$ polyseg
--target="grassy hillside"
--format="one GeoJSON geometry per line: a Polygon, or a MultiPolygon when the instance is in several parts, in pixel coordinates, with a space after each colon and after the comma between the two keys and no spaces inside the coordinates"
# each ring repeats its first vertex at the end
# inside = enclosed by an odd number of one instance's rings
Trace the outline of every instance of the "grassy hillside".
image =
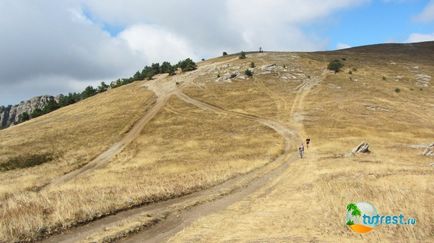
{"type": "MultiPolygon", "coordinates": [[[[304,98],[303,110],[300,114],[306,136],[311,138],[313,143],[306,153],[306,158],[291,164],[287,172],[268,186],[257,192],[247,200],[234,204],[222,212],[201,219],[172,238],[172,242],[184,242],[194,240],[213,242],[232,241],[269,241],[278,242],[301,241],[333,241],[407,242],[411,241],[426,242],[433,240],[433,187],[434,175],[431,158],[422,156],[423,145],[434,142],[434,90],[431,82],[426,88],[418,83],[419,74],[434,76],[432,42],[414,46],[417,51],[413,52],[404,45],[384,45],[324,53],[304,53],[296,63],[301,64],[304,73],[312,73],[312,69],[319,70],[324,69],[329,61],[335,59],[345,60],[343,71],[337,74],[327,73],[321,80],[304,98]],[[365,201],[373,203],[382,215],[402,214],[419,219],[416,226],[402,227],[384,226],[373,232],[362,236],[351,232],[344,224],[347,203],[365,201]],[[364,155],[351,155],[352,148],[366,140],[371,146],[371,153],[364,155]]],[[[276,97],[287,97],[293,90],[289,85],[286,89],[279,78],[285,74],[276,74],[276,78],[269,78],[267,87],[273,92],[267,97],[272,101],[276,97]]],[[[221,92],[218,97],[206,98],[207,89],[189,93],[232,108],[231,94],[221,92]]],[[[276,54],[269,54],[270,61],[279,63],[276,54]]],[[[265,109],[256,105],[243,108],[256,110],[265,109]]],[[[285,123],[286,117],[276,117],[285,123]]],[[[277,113],[282,114],[282,109],[277,107],[277,113]]],[[[274,106],[280,106],[277,99],[274,106]]],[[[252,55],[250,59],[260,58],[252,55]]],[[[258,77],[253,83],[261,81],[258,77]]]]}
{"type": "Polygon", "coordinates": [[[273,161],[284,152],[284,140],[276,131],[252,118],[274,120],[294,133],[291,148],[296,155],[297,146],[307,137],[312,138],[312,145],[306,152],[306,158],[292,162],[282,175],[248,197],[215,214],[200,219],[172,238],[174,242],[201,241],[320,241],[431,241],[433,229],[434,176],[432,158],[421,156],[423,146],[434,141],[434,80],[433,42],[408,45],[381,45],[356,48],[333,52],[303,53],[249,53],[246,59],[228,56],[202,62],[197,71],[171,77],[159,76],[156,80],[139,82],[116,89],[0,132],[0,211],[3,216],[0,220],[0,241],[34,239],[52,230],[65,228],[134,206],[176,197],[218,184],[228,179],[251,171],[273,161]],[[373,203],[382,214],[402,214],[419,219],[415,227],[382,227],[372,233],[362,236],[352,233],[344,224],[347,203],[365,201],[373,203]],[[163,108],[146,124],[137,137],[108,163],[59,184],[50,185],[50,181],[82,167],[124,137],[137,121],[155,109],[157,103],[163,108]],[[220,113],[201,109],[181,99],[180,93],[224,111],[220,113]],[[370,154],[352,155],[351,150],[363,140],[371,145],[370,154]],[[341,72],[336,73],[326,70],[328,62],[338,58],[344,65],[341,72]],[[252,78],[243,73],[248,68],[254,73],[252,78]]]}

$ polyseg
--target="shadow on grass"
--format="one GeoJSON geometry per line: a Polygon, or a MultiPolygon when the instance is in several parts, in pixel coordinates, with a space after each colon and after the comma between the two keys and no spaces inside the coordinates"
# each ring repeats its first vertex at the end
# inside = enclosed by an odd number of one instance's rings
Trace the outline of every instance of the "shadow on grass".
{"type": "Polygon", "coordinates": [[[3,172],[11,170],[18,169],[33,167],[50,161],[53,159],[51,154],[45,153],[46,154],[41,154],[27,155],[19,156],[10,159],[4,163],[0,164],[0,172],[3,172]]]}

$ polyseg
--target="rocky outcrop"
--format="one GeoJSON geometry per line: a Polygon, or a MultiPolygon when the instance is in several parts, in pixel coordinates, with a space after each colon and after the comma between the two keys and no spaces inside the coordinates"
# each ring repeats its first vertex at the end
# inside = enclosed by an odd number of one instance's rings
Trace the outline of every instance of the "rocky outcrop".
{"type": "Polygon", "coordinates": [[[434,143],[433,143],[427,147],[426,148],[424,152],[423,153],[424,156],[428,156],[432,157],[430,156],[434,157],[434,143]]]}
{"type": "Polygon", "coordinates": [[[357,147],[355,147],[352,151],[353,154],[360,153],[368,153],[370,152],[369,148],[369,144],[365,142],[360,143],[357,147]]]}
{"type": "Polygon", "coordinates": [[[51,96],[38,96],[26,101],[23,101],[16,105],[10,106],[0,106],[0,129],[3,129],[15,124],[19,123],[19,118],[21,114],[26,113],[30,115],[34,110],[39,109],[43,109],[49,102],[53,101],[58,102],[58,98],[51,96]]]}

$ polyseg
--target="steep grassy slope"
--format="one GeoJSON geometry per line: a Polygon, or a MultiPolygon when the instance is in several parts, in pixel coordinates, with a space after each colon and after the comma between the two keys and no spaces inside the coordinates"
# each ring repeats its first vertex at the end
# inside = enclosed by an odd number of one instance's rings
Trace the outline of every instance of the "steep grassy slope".
{"type": "MultiPolygon", "coordinates": [[[[145,127],[138,138],[111,161],[109,165],[76,177],[66,183],[51,185],[40,190],[38,187],[70,170],[82,166],[108,145],[116,142],[140,116],[144,114],[154,99],[143,86],[143,82],[138,82],[132,85],[111,91],[46,116],[3,131],[5,144],[17,144],[4,149],[10,153],[17,153],[26,150],[30,155],[39,149],[53,149],[60,159],[47,162],[34,167],[13,169],[0,173],[6,183],[0,209],[3,216],[0,222],[0,237],[5,240],[28,240],[45,234],[50,231],[64,228],[130,207],[147,203],[175,197],[214,185],[240,174],[248,172],[273,160],[282,153],[283,139],[271,129],[251,121],[207,112],[172,97],[160,112],[145,127]],[[19,134],[25,139],[24,133],[34,129],[40,137],[34,138],[42,142],[31,146],[15,142],[12,133],[19,134]],[[116,117],[130,114],[134,120],[122,119],[116,117]],[[45,122],[47,127],[34,127],[45,122]],[[76,155],[80,159],[77,163],[72,155],[76,155]],[[117,122],[118,130],[110,122],[117,122]],[[82,154],[90,154],[94,156],[81,157],[82,154]],[[94,108],[87,102],[94,102],[94,108]],[[64,120],[65,116],[74,118],[64,120]]],[[[172,79],[168,78],[156,82],[166,82],[172,79]]],[[[175,79],[184,79],[181,75],[175,79]]]]}
{"type": "Polygon", "coordinates": [[[81,166],[100,153],[110,145],[119,140],[144,113],[146,109],[154,100],[153,93],[143,88],[138,87],[137,83],[112,90],[108,92],[64,108],[57,111],[16,126],[0,131],[0,177],[2,182],[0,186],[0,198],[7,198],[9,193],[35,189],[46,184],[53,178],[81,166]]]}

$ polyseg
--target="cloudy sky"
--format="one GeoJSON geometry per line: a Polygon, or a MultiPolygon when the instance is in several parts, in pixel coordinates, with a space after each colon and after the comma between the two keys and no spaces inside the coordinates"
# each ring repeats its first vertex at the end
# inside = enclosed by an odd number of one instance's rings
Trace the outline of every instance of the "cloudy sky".
{"type": "Polygon", "coordinates": [[[220,55],[222,51],[234,52],[242,50],[256,50],[260,45],[266,50],[290,50],[303,51],[326,50],[383,42],[413,42],[434,40],[434,0],[227,0],[70,0],[0,0],[0,105],[14,104],[34,96],[46,94],[53,95],[81,90],[87,85],[129,76],[145,65],[166,60],[174,62],[189,56],[197,60],[220,55]]]}

